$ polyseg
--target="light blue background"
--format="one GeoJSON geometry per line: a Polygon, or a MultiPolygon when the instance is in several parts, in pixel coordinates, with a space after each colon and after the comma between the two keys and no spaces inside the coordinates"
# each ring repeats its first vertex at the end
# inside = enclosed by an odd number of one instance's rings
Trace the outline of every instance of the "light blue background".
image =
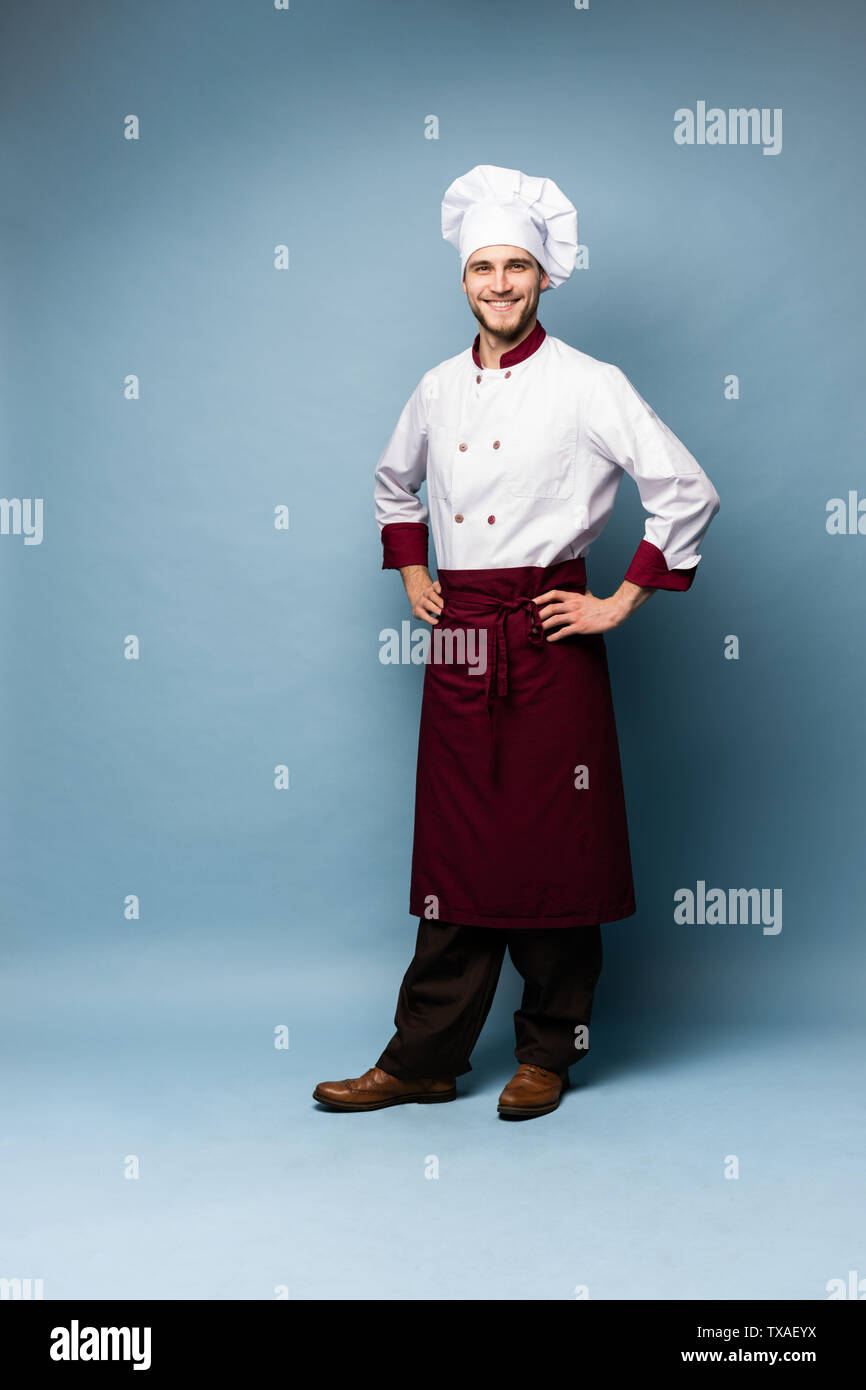
{"type": "MultiPolygon", "coordinates": [[[[824,1298],[826,1280],[866,1269],[862,1202],[863,567],[866,536],[828,536],[826,501],[866,485],[863,467],[863,7],[852,3],[591,3],[322,3],[54,3],[5,12],[0,80],[4,244],[2,496],[45,498],[43,544],[0,535],[4,1061],[0,1276],[44,1278],[46,1296],[269,1298],[280,1283],[296,1298],[570,1298],[579,1283],[595,1298],[824,1298]],[[383,572],[372,507],[372,471],[407,397],[425,369],[467,347],[476,332],[438,216],[445,186],[478,162],[552,176],[575,202],[591,265],[539,304],[547,332],[620,367],[702,463],[722,497],[691,592],[658,595],[608,641],[626,785],[639,913],[607,928],[591,1053],[557,1114],[521,1127],[496,1121],[495,1098],[514,1068],[511,1018],[520,990],[510,964],[458,1104],[334,1117],[310,1101],[315,1081],[362,1072],[385,1046],[416,926],[407,907],[420,668],[381,665],[378,634],[408,616],[398,576],[383,572]],[[673,111],[697,104],[783,108],[783,150],[674,145],[673,111]],[[710,886],[783,888],[784,928],[675,926],[672,894],[701,878],[710,886]],[[140,1181],[122,1178],[124,1155],[140,1156],[140,1181]],[[122,139],[128,113],[141,118],[141,140],[122,139]],[[290,766],[290,791],[273,789],[273,768],[290,766]],[[141,400],[124,400],[126,374],[140,376],[141,400]],[[123,919],[128,893],[140,895],[141,920],[123,919]],[[740,400],[723,399],[726,374],[740,376],[740,400]],[[290,531],[273,530],[276,505],[290,507],[290,531]],[[141,660],[123,660],[128,633],[141,639],[141,660]],[[273,1050],[276,1025],[290,1027],[291,1049],[273,1050]],[[740,1180],[722,1178],[726,1155],[740,1157],[740,1180]],[[740,637],[740,660],[722,658],[727,634],[740,637]],[[290,270],[272,268],[279,243],[290,246],[290,270]],[[439,1182],[423,1179],[428,1154],[440,1160],[439,1182]]],[[[593,591],[615,589],[644,529],[637,492],[625,479],[613,519],[588,560],[593,591]]]]}

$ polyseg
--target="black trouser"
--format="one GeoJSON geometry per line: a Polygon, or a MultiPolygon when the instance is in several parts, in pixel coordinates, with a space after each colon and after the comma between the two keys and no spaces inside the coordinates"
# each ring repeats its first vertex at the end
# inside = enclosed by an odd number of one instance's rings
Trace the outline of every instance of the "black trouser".
{"type": "Polygon", "coordinates": [[[517,1060],[562,1073],[588,1053],[588,1030],[595,986],[602,967],[601,925],[537,929],[475,927],[420,919],[415,952],[400,989],[395,1017],[397,1030],[376,1065],[402,1080],[461,1075],[471,1070],[469,1058],[491,1007],[507,945],[513,963],[524,980],[521,1008],[514,1014],[517,1060]]]}

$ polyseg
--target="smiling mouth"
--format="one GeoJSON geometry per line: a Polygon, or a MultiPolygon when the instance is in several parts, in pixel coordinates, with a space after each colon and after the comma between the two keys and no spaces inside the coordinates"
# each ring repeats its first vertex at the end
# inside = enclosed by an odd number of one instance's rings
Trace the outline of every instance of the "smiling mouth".
{"type": "Polygon", "coordinates": [[[496,312],[502,313],[506,312],[517,304],[520,300],[488,300],[484,302],[496,312]]]}

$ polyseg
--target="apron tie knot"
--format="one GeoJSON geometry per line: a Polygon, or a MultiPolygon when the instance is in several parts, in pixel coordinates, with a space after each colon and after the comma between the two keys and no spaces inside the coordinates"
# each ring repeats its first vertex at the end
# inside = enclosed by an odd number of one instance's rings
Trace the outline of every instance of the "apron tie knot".
{"type": "Polygon", "coordinates": [[[488,687],[488,705],[492,702],[493,694],[503,696],[508,693],[508,654],[505,627],[506,618],[522,610],[525,615],[525,623],[528,640],[534,645],[541,645],[545,639],[539,612],[533,596],[521,595],[512,600],[497,601],[493,630],[493,648],[488,687]]]}

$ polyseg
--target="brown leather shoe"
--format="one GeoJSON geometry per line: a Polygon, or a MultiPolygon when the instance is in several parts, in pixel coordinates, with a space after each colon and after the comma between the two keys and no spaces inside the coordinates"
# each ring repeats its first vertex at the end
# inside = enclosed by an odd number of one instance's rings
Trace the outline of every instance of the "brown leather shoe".
{"type": "Polygon", "coordinates": [[[319,1083],[312,1094],[314,1099],[333,1108],[346,1111],[371,1110],[404,1103],[441,1103],[456,1099],[456,1079],[450,1077],[404,1081],[394,1077],[378,1067],[373,1067],[357,1078],[334,1082],[319,1083]]]}
{"type": "Polygon", "coordinates": [[[527,1118],[548,1114],[559,1106],[562,1091],[568,1083],[568,1072],[563,1074],[534,1065],[522,1063],[499,1097],[498,1114],[506,1118],[527,1118]]]}

